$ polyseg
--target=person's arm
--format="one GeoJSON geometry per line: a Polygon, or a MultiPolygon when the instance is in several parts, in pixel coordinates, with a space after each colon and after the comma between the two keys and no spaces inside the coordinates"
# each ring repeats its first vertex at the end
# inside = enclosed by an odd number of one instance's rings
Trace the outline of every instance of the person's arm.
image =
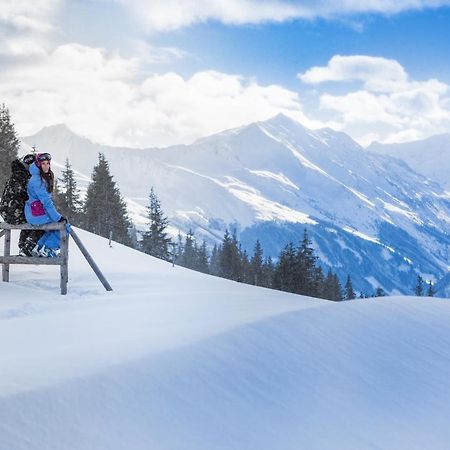
{"type": "Polygon", "coordinates": [[[50,194],[47,190],[45,184],[39,178],[38,182],[34,183],[35,192],[37,197],[42,204],[46,212],[49,216],[53,222],[58,222],[62,216],[57,211],[54,205],[52,198],[50,194]]]}

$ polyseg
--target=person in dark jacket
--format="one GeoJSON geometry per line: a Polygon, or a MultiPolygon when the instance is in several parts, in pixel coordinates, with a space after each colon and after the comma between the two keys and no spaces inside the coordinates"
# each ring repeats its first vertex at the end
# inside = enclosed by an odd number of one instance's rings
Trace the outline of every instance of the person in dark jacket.
{"type": "MultiPolygon", "coordinates": [[[[3,192],[0,204],[0,214],[7,223],[15,225],[27,223],[24,213],[24,207],[25,203],[28,199],[27,188],[28,181],[31,176],[29,172],[29,166],[35,162],[35,154],[27,154],[22,158],[13,160],[11,164],[11,175],[7,182],[3,192]]],[[[32,250],[44,232],[39,230],[21,230],[18,244],[19,250],[19,255],[24,256],[32,256],[32,250]]]]}
{"type": "MultiPolygon", "coordinates": [[[[67,223],[67,221],[56,209],[53,202],[51,194],[54,188],[54,175],[50,168],[51,156],[49,153],[37,153],[35,163],[30,166],[29,171],[31,175],[27,188],[28,198],[24,210],[27,222],[34,225],[41,225],[56,222],[63,222],[67,223]]],[[[60,231],[46,231],[38,241],[33,251],[36,256],[53,257],[58,255],[60,247],[60,231]]]]}

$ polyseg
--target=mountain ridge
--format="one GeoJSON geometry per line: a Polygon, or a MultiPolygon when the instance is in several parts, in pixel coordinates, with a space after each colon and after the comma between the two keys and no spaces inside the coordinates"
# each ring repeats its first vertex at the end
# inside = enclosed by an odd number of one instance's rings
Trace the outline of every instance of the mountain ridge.
{"type": "Polygon", "coordinates": [[[369,291],[378,285],[391,293],[408,293],[419,272],[434,280],[444,277],[450,253],[450,239],[445,230],[450,222],[450,200],[441,187],[412,170],[401,160],[367,151],[345,134],[327,129],[310,130],[283,114],[273,118],[203,138],[190,145],[180,145],[157,149],[129,149],[80,143],[72,138],[64,143],[47,130],[45,137],[36,135],[23,140],[37,139],[58,160],[69,156],[73,167],[83,173],[90,173],[96,161],[98,151],[104,152],[122,193],[140,204],[144,212],[149,188],[154,187],[171,222],[173,235],[192,229],[199,239],[204,238],[211,243],[219,241],[226,228],[235,228],[250,253],[257,237],[274,257],[289,240],[297,242],[306,224],[320,256],[339,270],[342,279],[350,272],[362,291],[369,291]],[[357,261],[373,258],[374,274],[369,267],[359,268],[357,261]]]}

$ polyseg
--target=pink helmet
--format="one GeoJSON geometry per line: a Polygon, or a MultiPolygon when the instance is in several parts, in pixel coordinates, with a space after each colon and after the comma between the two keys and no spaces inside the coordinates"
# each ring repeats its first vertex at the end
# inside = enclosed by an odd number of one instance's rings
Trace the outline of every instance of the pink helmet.
{"type": "Polygon", "coordinates": [[[51,161],[51,155],[48,153],[37,153],[36,156],[35,162],[38,168],[39,167],[40,169],[42,161],[51,161]]]}

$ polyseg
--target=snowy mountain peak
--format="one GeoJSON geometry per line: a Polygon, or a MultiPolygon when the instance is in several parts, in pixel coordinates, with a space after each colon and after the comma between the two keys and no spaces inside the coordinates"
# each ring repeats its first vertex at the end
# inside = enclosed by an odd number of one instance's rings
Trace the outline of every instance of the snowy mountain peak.
{"type": "Polygon", "coordinates": [[[80,138],[80,136],[73,132],[66,124],[60,123],[61,124],[56,124],[44,127],[38,132],[33,136],[51,136],[54,138],[56,137],[67,136],[80,138]]]}
{"type": "Polygon", "coordinates": [[[261,124],[267,124],[275,126],[284,126],[289,128],[292,127],[298,127],[303,129],[307,129],[307,128],[303,126],[300,122],[287,115],[283,113],[280,113],[267,120],[259,122],[261,124]]]}

